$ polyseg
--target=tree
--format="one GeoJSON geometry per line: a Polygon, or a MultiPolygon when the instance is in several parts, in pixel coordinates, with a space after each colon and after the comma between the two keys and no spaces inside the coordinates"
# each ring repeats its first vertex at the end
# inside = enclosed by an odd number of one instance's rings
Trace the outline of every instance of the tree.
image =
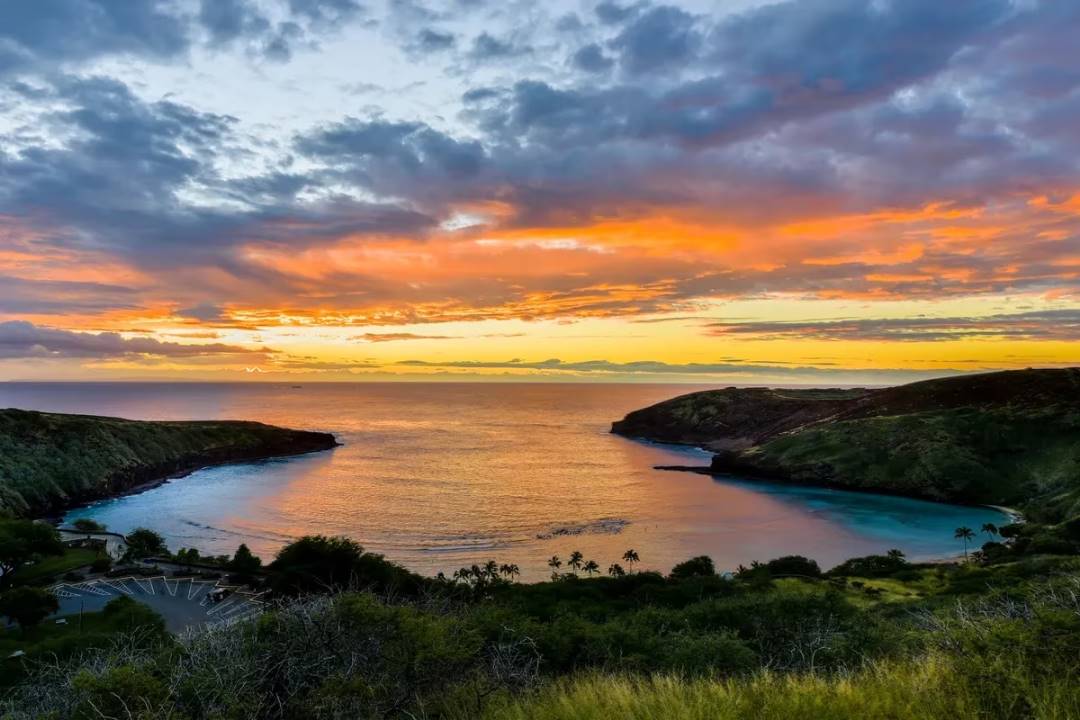
{"type": "Polygon", "coordinates": [[[101,533],[106,531],[106,526],[103,524],[89,518],[78,518],[72,523],[72,527],[80,532],[89,533],[101,533]]]}
{"type": "Polygon", "coordinates": [[[126,536],[127,555],[132,558],[141,558],[169,554],[164,538],[158,533],[148,528],[138,527],[126,536]]]}
{"type": "Polygon", "coordinates": [[[906,563],[906,557],[903,551],[894,548],[887,551],[886,556],[889,559],[897,563],[898,564],[902,564],[906,563]]]}
{"type": "Polygon", "coordinates": [[[629,549],[623,554],[622,559],[629,564],[629,572],[633,574],[633,565],[640,560],[638,553],[633,549],[629,549]]]}
{"type": "Polygon", "coordinates": [[[693,577],[710,577],[716,575],[714,563],[708,556],[697,556],[674,566],[670,574],[672,578],[679,579],[683,579],[693,577]]]}
{"type": "Polygon", "coordinates": [[[975,537],[975,533],[970,528],[963,526],[956,529],[953,538],[963,540],[965,562],[968,560],[968,543],[975,537]]]}
{"type": "Polygon", "coordinates": [[[510,563],[512,564],[502,564],[500,567],[501,574],[512,581],[520,574],[520,570],[517,564],[510,563]]]}
{"type": "Polygon", "coordinates": [[[996,525],[992,523],[984,523],[981,528],[982,532],[992,537],[998,536],[999,531],[996,525]]]}
{"type": "Polygon", "coordinates": [[[200,558],[200,552],[195,548],[182,548],[176,553],[175,557],[178,562],[183,565],[188,566],[199,562],[200,558]]]}
{"type": "Polygon", "coordinates": [[[43,555],[63,555],[64,548],[57,531],[52,526],[27,520],[0,520],[0,590],[10,586],[13,574],[23,565],[43,555]]]}
{"type": "Polygon", "coordinates": [[[584,572],[591,577],[595,573],[599,572],[600,568],[598,564],[595,560],[589,560],[583,564],[583,568],[584,572]]]}
{"type": "Polygon", "coordinates": [[[270,567],[275,576],[275,589],[288,592],[322,591],[347,587],[354,579],[355,568],[364,551],[362,546],[349,538],[320,536],[303,537],[281,549],[270,567]]]}
{"type": "Polygon", "coordinates": [[[495,580],[498,576],[498,572],[499,568],[498,563],[492,559],[487,561],[483,567],[483,573],[486,578],[490,580],[495,580]]]}
{"type": "Polygon", "coordinates": [[[52,592],[34,587],[19,587],[0,595],[0,614],[9,618],[25,630],[37,625],[48,616],[59,610],[59,602],[52,592]]]}
{"type": "Polygon", "coordinates": [[[559,574],[558,572],[562,565],[562,562],[558,555],[554,555],[549,560],[547,564],[552,570],[552,578],[553,580],[557,579],[559,574]]]}
{"type": "Polygon", "coordinates": [[[246,544],[241,544],[228,564],[228,569],[239,576],[249,577],[260,571],[262,566],[262,560],[253,554],[246,544]]]}
{"type": "Polygon", "coordinates": [[[567,562],[568,567],[572,568],[575,575],[581,569],[583,560],[583,554],[579,551],[573,551],[570,556],[567,562]]]}
{"type": "MultiPolygon", "coordinates": [[[[318,535],[303,537],[283,548],[268,568],[270,586],[276,592],[291,595],[356,587],[378,593],[394,593],[410,597],[418,593],[424,588],[424,579],[402,567],[388,561],[382,555],[366,552],[356,541],[340,536],[330,537],[318,535]]],[[[476,565],[470,570],[478,576],[483,573],[476,565]]]]}
{"type": "Polygon", "coordinates": [[[626,575],[625,571],[620,564],[614,563],[609,566],[608,570],[608,574],[613,577],[622,577],[626,575]]]}

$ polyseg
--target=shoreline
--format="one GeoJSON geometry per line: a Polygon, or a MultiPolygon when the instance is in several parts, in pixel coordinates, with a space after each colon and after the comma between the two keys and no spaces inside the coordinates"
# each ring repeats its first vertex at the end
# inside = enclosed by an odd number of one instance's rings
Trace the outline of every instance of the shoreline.
{"type": "Polygon", "coordinates": [[[158,488],[175,480],[184,478],[202,470],[230,465],[255,464],[272,460],[295,457],[323,452],[342,446],[335,436],[332,446],[271,454],[259,457],[205,462],[181,469],[168,472],[161,476],[141,482],[119,491],[105,494],[98,498],[74,501],[35,519],[59,526],[70,511],[89,507],[103,502],[115,500],[124,497],[136,495],[158,488]]]}
{"type": "MultiPolygon", "coordinates": [[[[907,494],[883,488],[862,488],[830,483],[802,483],[762,474],[727,472],[714,469],[710,466],[658,465],[653,465],[654,470],[695,473],[715,478],[729,478],[752,483],[759,482],[802,488],[831,490],[901,498],[961,507],[979,508],[992,508],[1006,515],[1010,520],[1009,524],[1024,522],[1023,514],[1015,508],[985,503],[964,502],[907,494]]],[[[642,437],[647,442],[657,442],[642,437]]]]}

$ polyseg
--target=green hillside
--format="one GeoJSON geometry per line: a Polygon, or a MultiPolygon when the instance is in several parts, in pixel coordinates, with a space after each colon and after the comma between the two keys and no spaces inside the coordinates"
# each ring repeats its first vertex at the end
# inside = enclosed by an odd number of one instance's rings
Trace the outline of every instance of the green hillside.
{"type": "Polygon", "coordinates": [[[711,468],[718,473],[733,473],[786,481],[892,493],[935,500],[1020,506],[1035,518],[1054,521],[1080,514],[1080,368],[1013,371],[953,377],[884,389],[828,390],[731,389],[693,393],[634,412],[612,426],[615,433],[661,441],[697,444],[716,451],[711,468]]]}
{"type": "Polygon", "coordinates": [[[8,409],[0,411],[0,512],[21,516],[34,516],[58,511],[77,503],[115,495],[144,484],[210,465],[309,452],[335,446],[333,435],[279,428],[252,422],[151,422],[99,417],[55,414],[8,409]]]}

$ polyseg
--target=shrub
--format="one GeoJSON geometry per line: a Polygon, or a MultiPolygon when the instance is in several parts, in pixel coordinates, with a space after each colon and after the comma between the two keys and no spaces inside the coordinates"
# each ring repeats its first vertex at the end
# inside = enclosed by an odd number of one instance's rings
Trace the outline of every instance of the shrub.
{"type": "Polygon", "coordinates": [[[106,531],[106,526],[89,518],[78,518],[72,523],[72,527],[80,532],[89,533],[101,533],[106,531]]]}
{"type": "Polygon", "coordinates": [[[136,529],[126,536],[127,544],[127,554],[133,558],[143,558],[158,555],[167,554],[168,550],[164,538],[158,533],[152,530],[140,527],[136,529]]]}
{"type": "Polygon", "coordinates": [[[822,573],[816,561],[800,556],[786,556],[769,561],[764,567],[773,577],[789,575],[819,577],[822,573]]]}
{"type": "Polygon", "coordinates": [[[29,628],[37,625],[49,615],[59,609],[59,603],[53,592],[34,587],[19,587],[0,594],[0,614],[9,618],[24,628],[29,628]]]}
{"type": "Polygon", "coordinates": [[[691,577],[706,577],[716,575],[715,568],[712,559],[707,556],[698,556],[673,566],[670,576],[675,579],[683,579],[691,577]]]}
{"type": "Polygon", "coordinates": [[[392,592],[415,594],[424,583],[423,579],[407,570],[386,560],[380,555],[366,553],[358,543],[346,537],[306,536],[283,548],[270,566],[272,588],[275,592],[290,595],[338,590],[350,588],[369,589],[380,592],[392,592]]]}
{"type": "Polygon", "coordinates": [[[907,567],[907,563],[902,554],[893,553],[888,555],[873,555],[847,560],[829,571],[828,575],[841,576],[879,577],[892,574],[907,567]]]}

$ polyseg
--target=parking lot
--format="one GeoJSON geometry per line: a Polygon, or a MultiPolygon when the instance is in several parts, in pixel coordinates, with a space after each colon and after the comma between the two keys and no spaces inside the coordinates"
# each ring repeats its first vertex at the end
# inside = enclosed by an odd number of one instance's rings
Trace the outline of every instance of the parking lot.
{"type": "Polygon", "coordinates": [[[61,607],[52,617],[77,615],[81,612],[100,612],[110,600],[124,595],[150,607],[162,616],[169,631],[179,633],[186,630],[233,622],[258,614],[264,605],[256,596],[208,581],[160,576],[150,578],[132,577],[101,579],[75,583],[63,583],[52,587],[61,607]]]}

